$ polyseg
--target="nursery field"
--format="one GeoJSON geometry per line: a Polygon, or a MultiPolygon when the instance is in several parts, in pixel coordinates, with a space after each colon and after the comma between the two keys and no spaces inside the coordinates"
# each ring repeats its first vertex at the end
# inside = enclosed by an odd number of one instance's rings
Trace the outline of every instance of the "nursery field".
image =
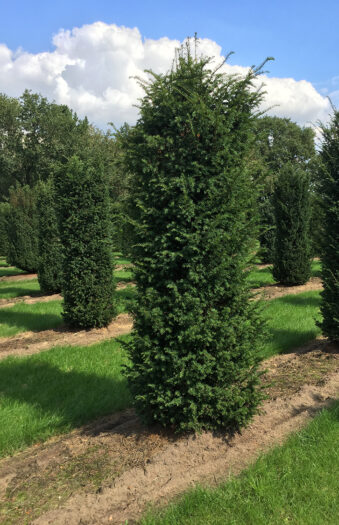
{"type": "Polygon", "coordinates": [[[156,427],[146,428],[133,413],[131,396],[121,369],[127,362],[124,344],[132,327],[132,320],[128,312],[135,293],[132,267],[127,259],[116,256],[114,277],[117,283],[118,316],[108,328],[74,332],[63,326],[61,296],[41,296],[37,279],[20,280],[23,273],[8,267],[0,259],[0,271],[7,270],[0,283],[0,522],[6,524],[53,523],[120,523],[169,524],[200,523],[208,524],[283,523],[337,523],[339,518],[338,494],[338,451],[335,444],[339,437],[339,423],[337,399],[339,390],[339,349],[321,336],[318,326],[321,283],[319,261],[313,261],[311,280],[305,286],[285,288],[275,284],[268,266],[256,266],[247,277],[262,302],[268,327],[268,339],[261,351],[267,397],[260,413],[242,434],[212,433],[179,436],[156,427]]]}

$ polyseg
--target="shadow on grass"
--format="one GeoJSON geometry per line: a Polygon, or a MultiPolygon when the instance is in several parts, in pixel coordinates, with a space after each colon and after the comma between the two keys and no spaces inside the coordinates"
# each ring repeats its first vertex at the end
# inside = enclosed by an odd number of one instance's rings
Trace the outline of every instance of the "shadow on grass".
{"type": "Polygon", "coordinates": [[[16,268],[4,267],[0,267],[0,277],[11,276],[18,275],[22,275],[27,272],[25,272],[21,270],[16,268]]]}
{"type": "Polygon", "coordinates": [[[315,307],[319,308],[321,303],[321,299],[319,295],[315,296],[308,296],[297,294],[292,294],[279,298],[279,302],[299,307],[315,307]]]}
{"type": "Polygon", "coordinates": [[[301,331],[297,329],[290,329],[292,330],[270,328],[269,343],[263,353],[263,358],[269,357],[273,355],[280,354],[294,353],[299,347],[316,338],[320,330],[315,327],[312,329],[301,331]]]}
{"type": "Polygon", "coordinates": [[[0,287],[0,296],[6,295],[8,299],[26,295],[33,296],[40,296],[49,295],[47,294],[42,294],[40,290],[33,287],[31,288],[25,287],[15,286],[11,285],[13,286],[0,287]]]}
{"type": "Polygon", "coordinates": [[[4,403],[9,399],[24,404],[30,404],[41,413],[41,416],[57,416],[57,420],[53,419],[53,427],[56,429],[68,426],[74,427],[104,414],[123,409],[131,405],[131,399],[126,380],[120,376],[116,378],[106,377],[99,374],[82,372],[70,370],[64,371],[49,363],[36,360],[25,360],[9,359],[2,362],[0,368],[0,394],[4,399],[4,403]]]}
{"type": "MultiPolygon", "coordinates": [[[[9,328],[16,327],[30,331],[34,331],[54,328],[61,325],[63,322],[61,315],[46,313],[40,313],[24,312],[12,311],[10,309],[0,309],[0,324],[6,324],[9,328]]],[[[0,334],[4,332],[4,327],[0,327],[0,334]]]]}

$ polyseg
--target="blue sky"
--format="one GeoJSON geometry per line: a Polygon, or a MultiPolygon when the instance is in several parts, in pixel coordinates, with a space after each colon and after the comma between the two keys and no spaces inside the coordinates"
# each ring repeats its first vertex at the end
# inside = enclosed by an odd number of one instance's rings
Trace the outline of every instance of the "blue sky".
{"type": "MultiPolygon", "coordinates": [[[[269,64],[269,77],[292,78],[296,81],[307,80],[320,94],[332,93],[336,103],[339,89],[339,0],[316,1],[312,0],[279,1],[253,0],[214,1],[168,0],[159,1],[147,0],[106,1],[102,0],[60,0],[56,2],[36,0],[0,0],[0,42],[13,52],[19,48],[33,56],[39,56],[43,52],[53,53],[55,49],[52,39],[61,29],[70,30],[100,21],[108,25],[112,24],[129,28],[138,28],[142,40],[149,39],[156,41],[164,37],[173,40],[181,41],[196,31],[199,37],[210,40],[221,46],[223,54],[231,50],[235,52],[230,61],[232,65],[248,66],[259,63],[268,55],[275,57],[275,62],[269,64]]],[[[20,80],[0,83],[0,90],[15,96],[21,87],[40,88],[38,80],[31,80],[32,74],[25,76],[17,66],[15,78],[20,80]]],[[[13,63],[18,56],[14,54],[11,59],[13,63]]],[[[48,89],[41,83],[41,91],[48,89]]],[[[95,89],[89,88],[89,93],[94,93],[95,89]]],[[[58,93],[51,90],[46,95],[58,93]]],[[[69,63],[65,68],[70,70],[69,63]]]]}

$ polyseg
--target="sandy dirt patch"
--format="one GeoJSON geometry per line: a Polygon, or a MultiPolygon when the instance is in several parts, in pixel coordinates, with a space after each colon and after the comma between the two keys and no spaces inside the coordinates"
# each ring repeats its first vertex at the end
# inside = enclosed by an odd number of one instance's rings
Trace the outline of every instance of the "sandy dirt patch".
{"type": "Polygon", "coordinates": [[[297,286],[286,286],[275,284],[253,289],[252,292],[262,299],[270,300],[287,295],[294,294],[298,294],[303,292],[321,290],[323,289],[322,280],[318,277],[312,277],[306,284],[297,286]]]}
{"type": "Polygon", "coordinates": [[[28,280],[37,279],[37,274],[33,273],[29,274],[21,274],[9,276],[4,276],[0,277],[0,281],[19,281],[28,280]]]}
{"type": "Polygon", "coordinates": [[[5,508],[13,507],[12,520],[7,523],[22,523],[22,516],[31,516],[31,523],[42,525],[104,524],[133,523],[137,520],[148,503],[164,503],[196,483],[215,483],[225,479],[232,473],[236,474],[255,460],[261,452],[283,442],[290,433],[299,429],[310,420],[318,410],[326,406],[339,395],[339,346],[329,345],[325,339],[321,338],[304,346],[294,353],[274,357],[264,363],[267,370],[263,381],[268,385],[269,400],[264,403],[261,414],[255,417],[251,425],[240,434],[215,433],[205,432],[199,435],[187,435],[179,437],[161,431],[157,428],[145,429],[131,410],[105,418],[63,437],[56,438],[43,445],[38,445],[0,463],[0,497],[5,498],[5,508]],[[15,505],[16,497],[19,501],[23,491],[28,493],[24,504],[15,505]]]}
{"type": "Polygon", "coordinates": [[[38,332],[24,332],[15,336],[0,339],[0,360],[9,356],[23,356],[35,354],[49,349],[55,346],[68,345],[90,345],[108,339],[120,336],[130,332],[133,324],[131,316],[125,312],[116,317],[108,327],[99,329],[72,331],[63,326],[55,329],[38,332]]]}

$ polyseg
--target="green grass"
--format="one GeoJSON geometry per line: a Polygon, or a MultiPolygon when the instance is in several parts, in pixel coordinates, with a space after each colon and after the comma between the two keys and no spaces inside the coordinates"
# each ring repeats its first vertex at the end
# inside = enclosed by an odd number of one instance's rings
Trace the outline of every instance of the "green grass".
{"type": "Polygon", "coordinates": [[[278,525],[286,523],[302,525],[334,525],[339,523],[339,401],[334,406],[321,412],[305,429],[289,438],[286,443],[263,456],[252,466],[236,478],[232,478],[215,489],[203,488],[199,487],[192,490],[178,501],[162,511],[153,511],[141,521],[142,525],[278,525]]]}
{"type": "MultiPolygon", "coordinates": [[[[273,284],[277,284],[272,275],[272,266],[266,268],[262,269],[253,268],[249,273],[247,279],[249,283],[252,288],[257,288],[273,284]]],[[[312,261],[312,268],[311,266],[312,273],[312,277],[321,277],[321,265],[320,261],[312,261]]]]}
{"type": "MultiPolygon", "coordinates": [[[[96,372],[105,369],[105,373],[110,374],[112,353],[118,353],[120,362],[125,362],[126,358],[124,352],[117,343],[106,342],[95,346],[78,348],[73,347],[63,348],[55,348],[38,355],[25,358],[7,358],[0,362],[0,393],[3,397],[0,403],[0,438],[3,442],[3,455],[10,452],[65,431],[109,411],[113,411],[128,405],[130,397],[126,394],[126,386],[118,366],[114,371],[114,390],[117,400],[121,394],[122,405],[111,405],[105,401],[112,395],[112,384],[110,380],[101,381],[100,395],[104,401],[98,401],[96,372]],[[73,380],[80,394],[75,396],[72,386],[73,380]],[[90,377],[82,372],[87,365],[91,371],[90,377]],[[64,371],[72,372],[65,379],[64,371]],[[47,389],[44,380],[49,385],[47,389]],[[83,389],[82,382],[86,385],[83,389]]],[[[318,332],[313,319],[318,313],[319,292],[308,292],[297,296],[288,296],[268,302],[264,315],[269,319],[270,337],[263,351],[264,359],[276,353],[285,352],[314,337],[318,332]]],[[[119,292],[122,310],[127,308],[135,293],[135,289],[127,288],[119,292]]],[[[40,303],[40,306],[46,307],[52,303],[40,303]]],[[[61,323],[61,317],[59,313],[56,317],[61,323]]],[[[57,307],[61,309],[60,301],[57,307]]]]}
{"type": "Polygon", "coordinates": [[[133,277],[133,272],[130,270],[121,270],[119,271],[115,271],[114,273],[114,277],[116,282],[128,282],[133,281],[134,275],[133,277]]]}
{"type": "Polygon", "coordinates": [[[8,267],[2,266],[4,267],[0,267],[0,277],[4,277],[17,275],[27,273],[27,272],[15,267],[8,267]]]}
{"type": "Polygon", "coordinates": [[[40,294],[40,287],[37,279],[31,279],[33,280],[21,281],[0,281],[0,298],[5,299],[9,298],[13,298],[26,295],[35,296],[40,294]]]}
{"type": "MultiPolygon", "coordinates": [[[[62,310],[62,300],[56,301],[42,302],[33,304],[27,304],[21,303],[8,308],[0,308],[0,338],[12,336],[25,331],[38,331],[50,329],[58,327],[64,322],[61,314],[62,310]]],[[[117,308],[118,314],[127,311],[136,291],[132,286],[116,292],[118,303],[117,308]]]]}
{"type": "Polygon", "coordinates": [[[61,307],[61,301],[50,301],[50,302],[30,304],[21,303],[9,308],[0,308],[0,337],[9,337],[25,331],[37,331],[55,328],[62,324],[61,307]]]}
{"type": "Polygon", "coordinates": [[[264,315],[267,320],[269,332],[269,337],[268,341],[264,347],[262,353],[263,358],[267,358],[275,354],[287,352],[291,349],[299,346],[314,338],[320,333],[320,329],[316,325],[315,321],[320,319],[320,291],[311,291],[295,295],[293,294],[269,301],[264,304],[264,315]]]}
{"type": "Polygon", "coordinates": [[[111,340],[87,347],[58,347],[34,356],[23,358],[7,358],[0,363],[0,456],[8,455],[17,450],[37,442],[46,440],[51,436],[65,432],[95,418],[124,408],[130,405],[131,399],[120,369],[127,359],[118,341],[111,340]]]}

